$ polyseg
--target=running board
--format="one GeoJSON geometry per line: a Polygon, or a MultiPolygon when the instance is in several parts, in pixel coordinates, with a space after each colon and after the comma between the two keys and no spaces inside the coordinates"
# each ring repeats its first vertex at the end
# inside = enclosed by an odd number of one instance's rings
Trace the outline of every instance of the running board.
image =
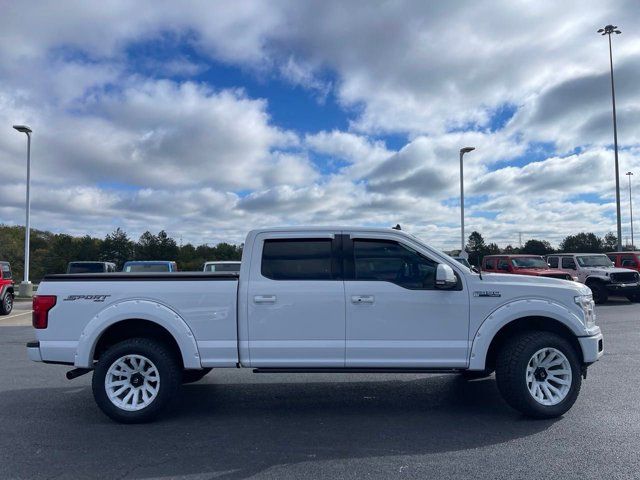
{"type": "Polygon", "coordinates": [[[392,374],[396,373],[417,374],[450,373],[458,373],[465,369],[449,369],[427,368],[346,368],[297,368],[268,368],[257,368],[253,369],[253,373],[365,373],[392,374]]]}

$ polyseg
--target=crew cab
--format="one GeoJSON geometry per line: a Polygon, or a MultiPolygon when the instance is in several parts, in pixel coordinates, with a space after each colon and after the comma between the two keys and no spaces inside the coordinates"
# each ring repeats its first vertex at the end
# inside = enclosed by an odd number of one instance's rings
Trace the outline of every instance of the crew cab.
{"type": "Polygon", "coordinates": [[[482,265],[482,270],[488,272],[508,273],[512,274],[538,276],[568,280],[577,280],[577,277],[572,276],[569,272],[557,269],[550,269],[547,263],[542,256],[532,255],[488,255],[483,258],[482,265]]]}
{"type": "Polygon", "coordinates": [[[15,294],[11,268],[9,262],[1,261],[0,264],[0,315],[7,315],[11,313],[13,309],[14,300],[15,294]]]}
{"type": "Polygon", "coordinates": [[[586,368],[603,355],[603,336],[597,324],[590,290],[580,283],[541,277],[505,275],[479,275],[413,236],[392,228],[294,228],[252,230],[246,238],[239,275],[200,272],[136,274],[46,275],[34,300],[33,322],[37,339],[26,346],[31,360],[72,365],[68,379],[93,371],[92,390],[98,406],[113,420],[129,423],[147,421],[157,416],[177,394],[181,383],[199,380],[213,368],[251,368],[255,372],[301,372],[458,373],[469,379],[490,376],[495,370],[497,385],[508,405],[531,417],[546,418],[562,415],[575,403],[586,368]]]}
{"type": "Polygon", "coordinates": [[[624,296],[634,303],[640,301],[640,277],[638,272],[625,268],[617,268],[611,260],[605,254],[585,253],[568,253],[564,254],[556,254],[547,256],[547,261],[551,269],[561,269],[573,272],[577,277],[579,282],[586,284],[592,291],[595,303],[606,303],[610,294],[624,296]]]}

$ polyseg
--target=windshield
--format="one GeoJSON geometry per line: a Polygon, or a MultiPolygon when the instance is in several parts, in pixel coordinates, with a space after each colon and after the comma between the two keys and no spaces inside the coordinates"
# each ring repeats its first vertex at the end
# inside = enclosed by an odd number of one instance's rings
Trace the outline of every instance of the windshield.
{"type": "Polygon", "coordinates": [[[515,268],[536,268],[545,269],[549,268],[546,262],[540,257],[516,257],[511,260],[512,264],[515,268]]]}
{"type": "Polygon", "coordinates": [[[240,263],[232,263],[230,264],[208,264],[204,267],[206,272],[240,272],[240,263]]]}
{"type": "Polygon", "coordinates": [[[126,265],[124,272],[141,272],[145,273],[156,272],[169,272],[169,264],[130,264],[132,265],[126,265]]]}
{"type": "Polygon", "coordinates": [[[587,255],[583,256],[576,256],[578,264],[582,267],[613,267],[613,264],[609,258],[605,255],[587,255]]]}
{"type": "Polygon", "coordinates": [[[102,273],[105,271],[105,267],[103,263],[70,263],[68,269],[68,273],[102,273]]]}

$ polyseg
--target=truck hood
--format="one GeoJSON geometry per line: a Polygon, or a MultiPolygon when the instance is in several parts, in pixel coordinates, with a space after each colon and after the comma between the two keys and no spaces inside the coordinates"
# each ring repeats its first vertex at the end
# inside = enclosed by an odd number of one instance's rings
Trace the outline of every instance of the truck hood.
{"type": "Polygon", "coordinates": [[[505,274],[482,275],[482,280],[477,281],[474,288],[494,288],[509,287],[505,290],[511,290],[523,292],[522,287],[526,287],[525,294],[534,296],[546,293],[552,290],[562,295],[561,290],[573,301],[573,296],[578,295],[583,295],[591,293],[590,289],[581,283],[541,276],[537,276],[505,274]]]}
{"type": "Polygon", "coordinates": [[[607,276],[613,273],[627,273],[631,271],[636,271],[629,269],[625,268],[613,267],[583,267],[583,270],[590,274],[605,276],[607,276]]]}

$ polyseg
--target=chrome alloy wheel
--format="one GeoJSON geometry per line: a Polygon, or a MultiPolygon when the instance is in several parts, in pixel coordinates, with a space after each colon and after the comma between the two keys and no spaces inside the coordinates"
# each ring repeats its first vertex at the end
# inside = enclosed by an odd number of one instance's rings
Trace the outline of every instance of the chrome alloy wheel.
{"type": "Polygon", "coordinates": [[[119,358],[110,366],[105,377],[105,390],[110,401],[118,408],[128,411],[139,411],[150,405],[158,395],[160,384],[160,375],[155,365],[147,358],[141,355],[131,354],[119,358]]]}
{"type": "Polygon", "coordinates": [[[543,348],[534,353],[528,363],[526,371],[526,383],[531,396],[539,403],[546,406],[550,406],[557,405],[565,399],[571,389],[572,381],[572,372],[570,363],[564,354],[560,351],[554,348],[543,348]]]}

